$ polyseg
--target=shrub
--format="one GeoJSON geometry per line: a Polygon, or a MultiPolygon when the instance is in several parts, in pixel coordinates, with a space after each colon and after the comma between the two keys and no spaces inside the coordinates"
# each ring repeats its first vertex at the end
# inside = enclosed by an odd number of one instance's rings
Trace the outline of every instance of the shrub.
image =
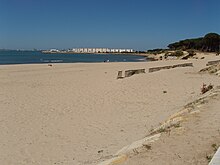
{"type": "Polygon", "coordinates": [[[193,56],[196,55],[195,51],[193,50],[189,50],[187,51],[189,54],[189,56],[193,56]]]}
{"type": "Polygon", "coordinates": [[[170,52],[169,56],[174,56],[179,57],[184,55],[183,51],[179,50],[176,51],[171,53],[170,52]]]}

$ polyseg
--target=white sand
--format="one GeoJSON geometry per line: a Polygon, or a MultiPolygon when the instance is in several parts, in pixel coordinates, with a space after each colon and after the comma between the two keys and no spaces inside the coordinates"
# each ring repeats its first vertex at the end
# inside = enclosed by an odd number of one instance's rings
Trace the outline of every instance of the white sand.
{"type": "MultiPolygon", "coordinates": [[[[219,78],[209,75],[202,75],[196,74],[200,69],[205,67],[207,59],[202,60],[172,61],[129,63],[76,64],[56,64],[51,67],[44,65],[22,65],[0,66],[0,110],[1,114],[0,119],[0,160],[1,164],[32,164],[36,165],[61,164],[69,165],[94,164],[106,159],[124,146],[145,136],[149,130],[165,120],[167,117],[176,112],[185,104],[197,98],[200,94],[200,88],[203,82],[207,84],[211,83],[215,85],[219,84],[219,78]],[[195,67],[191,68],[179,68],[151,73],[136,75],[126,79],[118,80],[116,78],[118,70],[145,68],[174,64],[180,64],[185,62],[193,62],[195,67]],[[166,95],[162,91],[167,91],[166,95]]],[[[216,59],[220,59],[219,57],[212,57],[216,59]]]]}
{"type": "Polygon", "coordinates": [[[130,155],[129,158],[121,165],[145,165],[143,164],[152,165],[158,165],[162,164],[167,165],[208,165],[208,159],[210,160],[220,145],[220,91],[218,88],[218,93],[214,92],[210,92],[211,96],[210,98],[209,94],[205,102],[195,107],[194,113],[186,115],[178,128],[173,128],[168,132],[164,132],[158,141],[154,143],[150,144],[151,148],[150,150],[145,149],[137,154],[130,155]],[[211,94],[216,93],[215,96],[211,94]]]}

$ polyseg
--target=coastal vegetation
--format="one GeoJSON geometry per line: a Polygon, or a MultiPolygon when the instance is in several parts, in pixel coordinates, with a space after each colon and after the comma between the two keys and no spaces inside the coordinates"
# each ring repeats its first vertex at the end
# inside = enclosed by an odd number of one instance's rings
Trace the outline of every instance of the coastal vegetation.
{"type": "Polygon", "coordinates": [[[182,40],[178,42],[172,43],[168,45],[169,49],[174,50],[187,50],[192,49],[200,51],[209,52],[219,52],[220,46],[220,35],[216,33],[209,33],[204,36],[204,37],[189,39],[182,40]]]}
{"type": "Polygon", "coordinates": [[[187,51],[190,56],[196,55],[195,54],[196,51],[209,52],[215,52],[219,54],[220,52],[220,35],[216,33],[209,33],[202,37],[189,39],[181,40],[177,42],[172,43],[168,45],[168,49],[155,49],[149,50],[145,53],[150,54],[155,54],[153,55],[165,53],[166,55],[179,57],[183,55],[183,51],[187,51]]]}
{"type": "Polygon", "coordinates": [[[165,56],[173,56],[180,57],[184,55],[183,51],[179,50],[172,52],[166,52],[165,56]]]}
{"type": "Polygon", "coordinates": [[[170,49],[150,49],[152,50],[148,50],[147,53],[150,54],[155,54],[153,55],[164,53],[168,51],[170,49]]]}

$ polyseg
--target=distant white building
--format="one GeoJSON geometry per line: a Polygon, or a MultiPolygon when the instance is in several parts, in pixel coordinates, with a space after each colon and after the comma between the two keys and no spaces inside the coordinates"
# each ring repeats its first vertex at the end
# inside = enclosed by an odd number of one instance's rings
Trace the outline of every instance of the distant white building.
{"type": "Polygon", "coordinates": [[[119,52],[122,53],[122,52],[126,52],[126,50],[124,49],[119,49],[119,52]]]}
{"type": "MultiPolygon", "coordinates": [[[[79,53],[131,53],[135,51],[132,49],[118,49],[102,48],[74,48],[73,47],[72,52],[79,53]]],[[[55,49],[54,51],[56,51],[55,49]]]]}
{"type": "Polygon", "coordinates": [[[53,52],[59,52],[59,50],[55,49],[51,49],[48,51],[52,53],[53,52]]]}
{"type": "Polygon", "coordinates": [[[93,52],[92,48],[88,48],[88,53],[93,53],[93,52]]]}

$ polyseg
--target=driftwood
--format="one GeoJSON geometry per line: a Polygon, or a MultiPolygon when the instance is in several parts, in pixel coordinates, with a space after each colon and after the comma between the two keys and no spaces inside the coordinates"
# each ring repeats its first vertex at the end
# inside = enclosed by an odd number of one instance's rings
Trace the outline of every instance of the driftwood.
{"type": "Polygon", "coordinates": [[[217,61],[210,61],[205,65],[207,66],[214,65],[220,63],[220,60],[215,60],[217,61]]]}
{"type": "Polygon", "coordinates": [[[121,79],[127,77],[129,77],[135,74],[146,73],[145,70],[146,69],[136,69],[134,70],[127,70],[125,71],[125,75],[123,78],[123,71],[118,71],[117,79],[121,79]]]}
{"type": "Polygon", "coordinates": [[[180,67],[193,67],[193,63],[186,63],[182,64],[172,65],[168,66],[158,67],[149,68],[149,73],[158,71],[166,69],[168,69],[180,67]]]}
{"type": "Polygon", "coordinates": [[[200,70],[199,73],[204,73],[217,74],[215,73],[219,74],[216,72],[219,72],[220,68],[220,63],[218,64],[214,64],[210,66],[209,66],[206,68],[200,70]]]}
{"type": "MultiPolygon", "coordinates": [[[[185,64],[180,64],[168,66],[158,67],[149,68],[149,73],[154,72],[165,69],[168,69],[180,67],[193,67],[193,63],[183,63],[185,64]]],[[[134,70],[127,70],[125,71],[125,75],[123,78],[123,71],[118,71],[117,79],[121,79],[127,77],[129,77],[135,74],[146,73],[145,70],[146,69],[136,69],[134,70]]]]}
{"type": "Polygon", "coordinates": [[[123,78],[122,73],[122,71],[118,71],[118,74],[117,79],[122,79],[123,78]]]}
{"type": "Polygon", "coordinates": [[[203,85],[201,89],[201,94],[203,94],[207,92],[212,89],[213,89],[213,85],[211,85],[211,84],[207,86],[207,85],[203,83],[203,85]]]}
{"type": "Polygon", "coordinates": [[[138,69],[134,70],[126,70],[125,73],[125,77],[129,77],[135,74],[145,73],[145,69],[138,69]]]}

